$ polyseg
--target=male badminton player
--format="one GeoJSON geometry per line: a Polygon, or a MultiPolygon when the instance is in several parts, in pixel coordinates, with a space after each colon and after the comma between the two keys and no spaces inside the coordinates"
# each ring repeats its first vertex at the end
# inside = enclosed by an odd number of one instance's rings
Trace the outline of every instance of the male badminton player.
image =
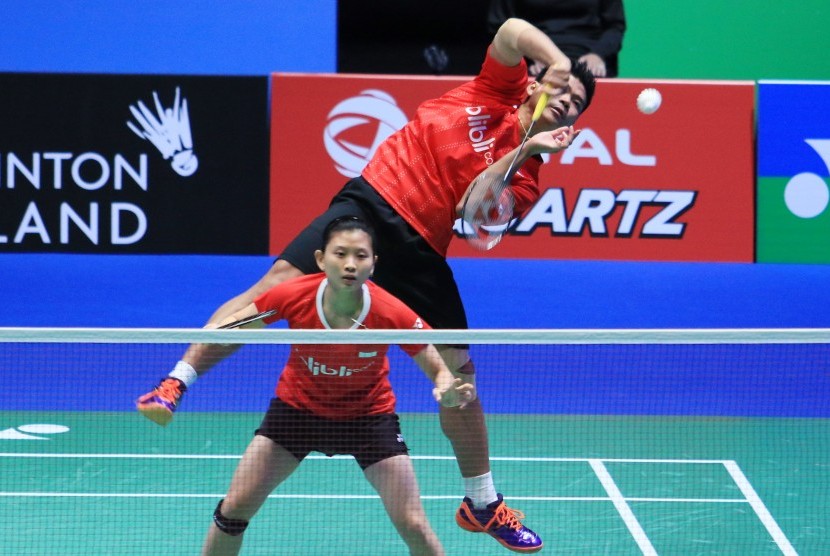
{"type": "MultiPolygon", "coordinates": [[[[463,329],[468,327],[465,310],[446,255],[455,219],[469,186],[491,166],[507,168],[531,121],[537,101],[544,92],[549,93],[547,104],[518,157],[519,170],[510,181],[517,216],[526,211],[539,196],[538,177],[542,153],[557,153],[569,145],[575,134],[572,126],[591,101],[596,83],[585,65],[572,63],[543,32],[524,20],[510,19],[500,27],[486,53],[480,73],[472,80],[435,99],[424,102],[409,123],[382,143],[360,176],[348,182],[332,201],[328,209],[290,243],[264,277],[243,293],[223,304],[209,320],[213,324],[243,307],[275,284],[301,275],[319,272],[314,255],[326,224],[343,214],[355,214],[370,222],[377,230],[379,259],[373,280],[425,318],[434,328],[463,329]],[[544,61],[549,67],[537,81],[529,80],[525,58],[544,61]],[[480,135],[481,140],[470,139],[473,126],[480,135]]],[[[487,533],[507,548],[519,552],[534,552],[542,548],[542,539],[519,521],[519,514],[507,507],[494,485],[490,469],[486,423],[480,403],[476,401],[463,408],[440,407],[441,428],[452,444],[467,494],[456,514],[456,522],[467,531],[487,533]]],[[[199,359],[184,357],[159,387],[142,398],[141,404],[165,404],[171,417],[185,387],[206,370],[199,359]]],[[[437,346],[448,367],[458,377],[471,384],[476,380],[467,345],[437,346]]]]}

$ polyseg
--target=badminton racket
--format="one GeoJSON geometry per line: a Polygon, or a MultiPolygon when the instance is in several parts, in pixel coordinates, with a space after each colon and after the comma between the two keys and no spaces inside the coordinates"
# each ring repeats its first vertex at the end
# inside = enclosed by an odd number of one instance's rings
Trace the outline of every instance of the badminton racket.
{"type": "Polygon", "coordinates": [[[509,183],[516,169],[515,164],[535,124],[538,120],[547,104],[549,94],[543,89],[535,107],[530,124],[505,173],[484,173],[479,176],[471,187],[463,203],[461,215],[465,237],[470,245],[479,250],[489,250],[499,243],[510,225],[513,217],[514,199],[509,183]]]}
{"type": "Polygon", "coordinates": [[[277,311],[273,309],[265,311],[256,314],[218,327],[220,329],[231,329],[236,328],[264,319],[273,315],[277,313],[277,311]]]}

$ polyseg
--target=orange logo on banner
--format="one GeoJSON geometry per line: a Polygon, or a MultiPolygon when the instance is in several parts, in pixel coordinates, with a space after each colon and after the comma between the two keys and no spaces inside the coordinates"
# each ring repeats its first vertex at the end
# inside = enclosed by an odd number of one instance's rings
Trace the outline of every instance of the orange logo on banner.
{"type": "MultiPolygon", "coordinates": [[[[449,256],[468,257],[751,262],[753,257],[754,195],[752,122],[755,86],[750,82],[717,82],[604,80],[599,83],[593,103],[576,127],[584,130],[571,147],[543,164],[540,176],[541,198],[526,214],[517,219],[503,243],[485,254],[470,248],[462,238],[452,242],[449,256]],[[655,87],[662,93],[663,103],[656,113],[646,116],[636,109],[636,97],[644,87],[655,87]]],[[[272,81],[270,251],[275,255],[315,217],[325,210],[332,196],[365,165],[379,143],[408,121],[420,102],[440,95],[464,81],[460,78],[274,74],[272,81]]]]}

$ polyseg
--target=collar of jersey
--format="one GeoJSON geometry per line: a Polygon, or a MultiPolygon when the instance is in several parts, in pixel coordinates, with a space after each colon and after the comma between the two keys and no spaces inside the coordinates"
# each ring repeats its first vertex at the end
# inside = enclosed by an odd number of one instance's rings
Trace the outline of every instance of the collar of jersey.
{"type": "MultiPolygon", "coordinates": [[[[362,285],[363,301],[363,306],[360,314],[349,329],[356,329],[361,327],[365,327],[363,323],[369,311],[371,303],[371,298],[368,287],[365,283],[362,285]]],[[[323,308],[323,295],[328,283],[328,279],[324,278],[321,282],[318,288],[316,298],[316,307],[318,315],[325,329],[332,329],[327,320],[323,308]]]]}

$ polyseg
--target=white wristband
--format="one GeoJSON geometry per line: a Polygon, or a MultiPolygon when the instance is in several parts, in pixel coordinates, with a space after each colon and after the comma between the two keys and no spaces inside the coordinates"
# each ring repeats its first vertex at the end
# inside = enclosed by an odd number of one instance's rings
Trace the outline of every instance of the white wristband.
{"type": "Polygon", "coordinates": [[[194,368],[191,365],[184,361],[179,361],[175,366],[173,371],[169,373],[169,376],[181,380],[188,388],[198,379],[198,375],[194,368]]]}

